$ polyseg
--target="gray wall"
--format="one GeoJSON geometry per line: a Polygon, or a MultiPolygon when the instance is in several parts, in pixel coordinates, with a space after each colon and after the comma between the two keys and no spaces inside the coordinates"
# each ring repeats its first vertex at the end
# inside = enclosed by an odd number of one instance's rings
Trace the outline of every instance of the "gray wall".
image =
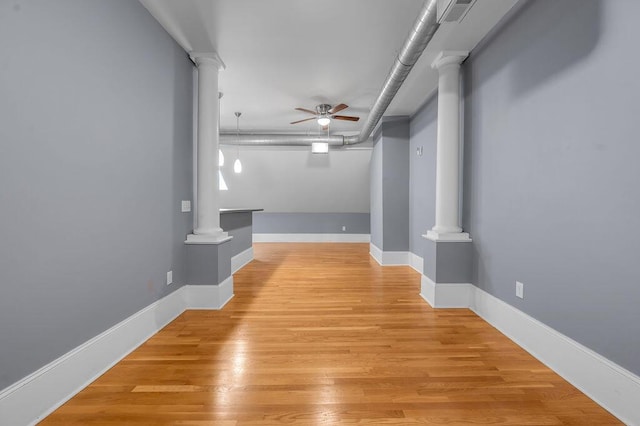
{"type": "Polygon", "coordinates": [[[379,128],[374,136],[374,148],[371,172],[371,215],[372,231],[371,242],[383,251],[409,251],[409,137],[410,133],[408,117],[384,117],[379,128]]]}
{"type": "Polygon", "coordinates": [[[255,212],[253,218],[253,233],[327,233],[336,234],[340,233],[353,234],[370,234],[370,217],[369,213],[277,213],[255,212]],[[345,231],[341,230],[343,226],[347,227],[345,231]]]}
{"type": "Polygon", "coordinates": [[[383,143],[383,244],[381,248],[385,251],[409,251],[409,142],[410,130],[408,117],[385,117],[381,126],[383,143]]]}
{"type": "Polygon", "coordinates": [[[472,282],[473,271],[472,268],[472,246],[467,242],[435,242],[425,238],[423,243],[424,249],[423,253],[418,254],[423,258],[423,274],[428,277],[436,284],[467,283],[472,282]]]}
{"type": "Polygon", "coordinates": [[[372,150],[359,146],[354,149],[331,149],[328,155],[312,154],[310,147],[240,147],[240,154],[243,170],[241,174],[234,174],[232,165],[237,157],[237,147],[222,146],[226,161],[221,171],[230,190],[221,192],[221,208],[263,208],[266,212],[309,213],[369,213],[369,165],[372,150]]]}
{"type": "Polygon", "coordinates": [[[221,283],[231,276],[231,259],[233,256],[233,248],[231,242],[233,239],[220,244],[188,244],[185,249],[186,251],[187,281],[189,286],[212,285],[217,285],[221,283]]]}
{"type": "Polygon", "coordinates": [[[180,214],[180,199],[191,199],[191,144],[192,66],[183,52],[137,1],[0,1],[0,236],[0,389],[10,385],[179,287],[185,280],[184,238],[191,228],[191,214],[180,214]],[[173,269],[175,285],[165,286],[166,272],[173,269]]]}
{"type": "Polygon", "coordinates": [[[464,227],[473,236],[474,284],[637,374],[640,374],[640,289],[637,266],[640,249],[640,232],[636,225],[640,213],[638,119],[638,95],[640,91],[640,60],[636,54],[639,31],[640,2],[636,0],[587,0],[537,1],[529,2],[511,22],[466,63],[466,162],[464,227]],[[525,283],[524,300],[515,298],[515,280],[525,283]]]}
{"type": "Polygon", "coordinates": [[[383,242],[383,168],[382,136],[381,132],[377,132],[373,137],[373,150],[371,156],[370,179],[370,237],[371,243],[381,249],[383,242]]]}
{"type": "Polygon", "coordinates": [[[410,147],[409,151],[410,161],[409,208],[410,251],[423,258],[425,240],[422,236],[435,225],[435,189],[436,167],[437,119],[437,96],[432,96],[411,119],[410,126],[410,147]],[[422,156],[418,156],[416,152],[418,147],[422,147],[422,156]]]}
{"type": "Polygon", "coordinates": [[[234,256],[252,247],[252,236],[253,232],[252,225],[254,212],[228,212],[220,214],[220,225],[223,230],[233,237],[229,244],[231,247],[231,256],[234,256]]]}

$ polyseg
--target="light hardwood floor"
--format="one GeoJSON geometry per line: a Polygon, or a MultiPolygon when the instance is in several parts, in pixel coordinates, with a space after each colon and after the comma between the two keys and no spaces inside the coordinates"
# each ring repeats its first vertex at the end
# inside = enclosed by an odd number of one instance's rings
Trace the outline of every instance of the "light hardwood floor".
{"type": "Polygon", "coordinates": [[[368,255],[368,244],[302,244],[255,244],[255,260],[235,275],[235,296],[222,311],[187,311],[45,420],[42,425],[225,425],[284,424],[306,425],[375,424],[420,424],[599,425],[620,424],[616,419],[466,308],[434,310],[419,296],[420,275],[408,267],[381,267],[368,255]]]}

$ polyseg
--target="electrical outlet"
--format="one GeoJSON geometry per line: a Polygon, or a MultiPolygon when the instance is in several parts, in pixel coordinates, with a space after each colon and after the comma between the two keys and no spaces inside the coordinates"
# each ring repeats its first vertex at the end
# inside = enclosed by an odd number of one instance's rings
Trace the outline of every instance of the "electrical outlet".
{"type": "Polygon", "coordinates": [[[166,275],[166,284],[168,285],[172,284],[173,280],[172,273],[172,271],[168,271],[166,275]]]}
{"type": "Polygon", "coordinates": [[[516,296],[522,299],[523,299],[524,295],[524,285],[522,282],[516,281],[516,296]]]}
{"type": "Polygon", "coordinates": [[[190,212],[191,210],[191,201],[189,200],[182,200],[181,205],[181,211],[184,212],[190,212]]]}
{"type": "Polygon", "coordinates": [[[342,231],[346,231],[346,226],[342,226],[342,231]]]}

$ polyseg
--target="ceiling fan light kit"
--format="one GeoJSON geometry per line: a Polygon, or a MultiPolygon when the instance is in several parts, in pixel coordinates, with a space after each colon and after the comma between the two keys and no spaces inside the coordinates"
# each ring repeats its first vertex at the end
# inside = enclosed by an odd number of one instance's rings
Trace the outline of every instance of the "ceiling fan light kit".
{"type": "Polygon", "coordinates": [[[333,107],[331,104],[320,104],[315,107],[315,111],[308,109],[299,107],[294,109],[296,110],[313,115],[314,117],[291,122],[290,124],[296,124],[316,119],[318,124],[324,128],[330,124],[332,119],[347,121],[358,121],[360,117],[352,116],[335,115],[339,112],[349,107],[345,104],[341,103],[333,107]]]}
{"type": "Polygon", "coordinates": [[[325,126],[329,125],[331,121],[331,119],[327,117],[319,117],[317,121],[319,125],[324,127],[325,126]]]}

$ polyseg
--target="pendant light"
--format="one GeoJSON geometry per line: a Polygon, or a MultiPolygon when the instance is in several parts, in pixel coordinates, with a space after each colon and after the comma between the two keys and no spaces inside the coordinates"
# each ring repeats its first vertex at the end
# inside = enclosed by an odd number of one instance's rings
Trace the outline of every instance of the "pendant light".
{"type": "Polygon", "coordinates": [[[242,172],[242,165],[240,159],[240,152],[239,148],[240,144],[239,137],[239,119],[241,115],[241,112],[235,112],[235,115],[237,119],[237,141],[236,139],[237,147],[237,158],[234,163],[234,171],[237,175],[238,174],[242,172]]]}

